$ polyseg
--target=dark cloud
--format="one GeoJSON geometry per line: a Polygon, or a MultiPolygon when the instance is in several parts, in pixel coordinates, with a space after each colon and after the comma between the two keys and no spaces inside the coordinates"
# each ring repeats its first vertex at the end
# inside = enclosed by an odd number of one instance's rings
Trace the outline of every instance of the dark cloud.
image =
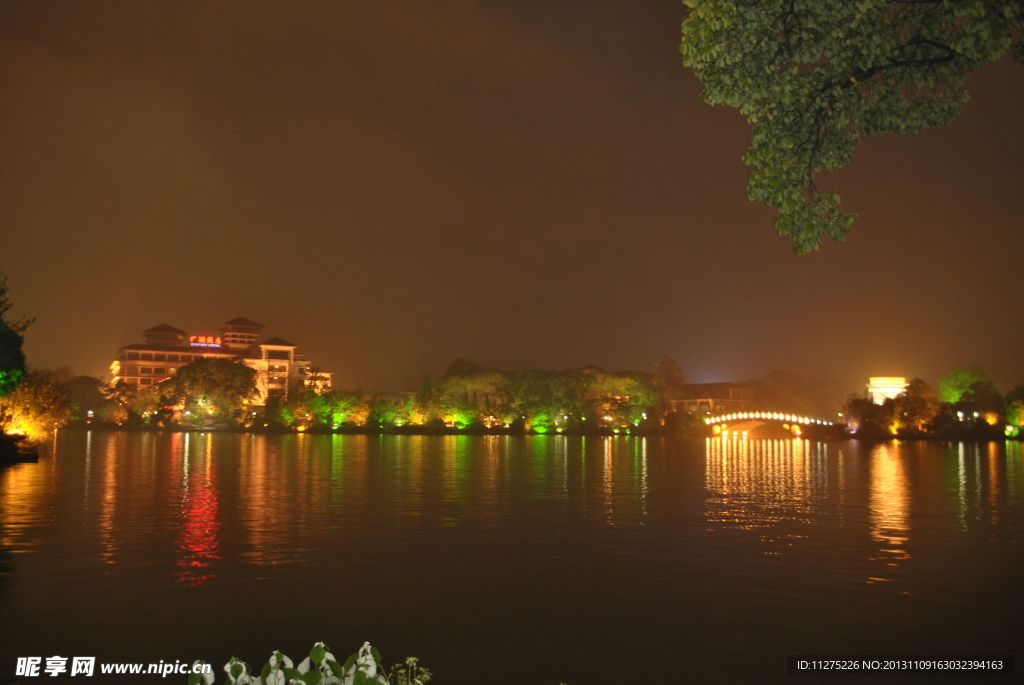
{"type": "Polygon", "coordinates": [[[1024,382],[1021,258],[1024,70],[1006,59],[970,77],[972,101],[954,126],[916,136],[880,138],[863,143],[853,164],[832,178],[846,206],[860,214],[847,243],[798,259],[772,230],[770,210],[746,201],[742,154],[749,132],[738,113],[700,103],[698,82],[679,64],[676,48],[683,7],[677,2],[485,2],[263,3],[6,3],[0,7],[0,267],[8,273],[19,311],[39,317],[26,346],[33,363],[101,375],[116,348],[161,321],[201,333],[236,315],[253,318],[301,347],[346,386],[407,387],[459,355],[502,367],[598,366],[649,369],[661,354],[671,354],[696,380],[739,379],[786,367],[859,386],[868,374],[920,375],[933,380],[954,366],[979,362],[1006,385],[1024,382]]]}

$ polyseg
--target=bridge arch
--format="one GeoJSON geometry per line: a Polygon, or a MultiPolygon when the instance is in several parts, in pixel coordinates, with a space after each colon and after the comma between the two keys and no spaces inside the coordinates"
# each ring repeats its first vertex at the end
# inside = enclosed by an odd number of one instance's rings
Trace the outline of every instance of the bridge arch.
{"type": "Polygon", "coordinates": [[[710,415],[704,419],[705,423],[710,426],[716,436],[724,436],[747,437],[756,429],[766,424],[773,424],[787,431],[795,437],[799,437],[807,427],[823,427],[834,426],[832,422],[819,418],[782,412],[758,411],[743,411],[724,414],[710,415]]]}

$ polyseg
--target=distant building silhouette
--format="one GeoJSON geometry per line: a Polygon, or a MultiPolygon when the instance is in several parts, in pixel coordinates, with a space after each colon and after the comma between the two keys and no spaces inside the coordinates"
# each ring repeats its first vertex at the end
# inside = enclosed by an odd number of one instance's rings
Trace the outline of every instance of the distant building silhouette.
{"type": "Polygon", "coordinates": [[[755,392],[753,388],[735,383],[723,382],[717,383],[684,384],[671,389],[666,393],[673,410],[697,413],[728,413],[749,410],[754,406],[755,392]]]}

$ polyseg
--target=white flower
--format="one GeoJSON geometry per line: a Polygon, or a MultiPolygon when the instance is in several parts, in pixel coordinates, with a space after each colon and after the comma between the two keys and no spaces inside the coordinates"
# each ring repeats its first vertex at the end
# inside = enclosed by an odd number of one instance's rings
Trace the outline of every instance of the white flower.
{"type": "Polygon", "coordinates": [[[372,650],[369,642],[364,642],[357,655],[356,663],[350,668],[341,681],[342,685],[353,685],[356,673],[363,672],[369,681],[381,685],[388,685],[388,682],[383,675],[378,675],[376,661],[373,656],[372,650]]]}
{"type": "Polygon", "coordinates": [[[293,663],[291,659],[279,651],[275,650],[270,657],[269,662],[272,669],[287,668],[293,668],[293,663]]]}
{"type": "Polygon", "coordinates": [[[245,662],[233,656],[224,668],[230,682],[236,685],[254,685],[255,681],[249,673],[249,667],[245,662]]]}
{"type": "Polygon", "coordinates": [[[374,677],[377,671],[376,662],[372,654],[370,644],[367,640],[360,649],[357,658],[356,665],[370,677],[374,677]]]}
{"type": "MultiPolygon", "coordinates": [[[[208,672],[201,673],[201,682],[205,683],[205,685],[213,685],[215,681],[214,674],[213,676],[212,669],[208,672]]],[[[197,667],[204,663],[201,661],[195,661],[193,664],[193,673],[197,667]]]]}
{"type": "Polygon", "coordinates": [[[267,675],[266,681],[263,685],[286,685],[287,680],[284,674],[281,670],[272,670],[267,675]]]}

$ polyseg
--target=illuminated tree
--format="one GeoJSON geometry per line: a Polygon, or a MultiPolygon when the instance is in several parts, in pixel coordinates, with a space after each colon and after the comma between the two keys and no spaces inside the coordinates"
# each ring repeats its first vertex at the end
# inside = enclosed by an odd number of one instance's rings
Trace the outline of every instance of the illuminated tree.
{"type": "Polygon", "coordinates": [[[452,421],[456,427],[466,427],[473,424],[505,418],[504,407],[500,401],[499,389],[504,379],[504,374],[479,367],[475,373],[448,374],[436,385],[429,386],[429,395],[426,402],[418,399],[418,410],[424,413],[426,419],[452,421]]]}
{"type": "Polygon", "coordinates": [[[847,428],[859,438],[889,438],[897,428],[894,400],[888,399],[882,404],[875,404],[871,398],[863,395],[851,394],[843,405],[843,415],[847,428]]]}
{"type": "Polygon", "coordinates": [[[385,428],[401,426],[410,423],[411,416],[415,409],[415,399],[411,397],[384,396],[372,399],[370,410],[366,422],[370,427],[385,428]]]}
{"type": "Polygon", "coordinates": [[[913,378],[902,393],[894,399],[894,407],[895,421],[900,432],[910,434],[922,434],[926,432],[931,424],[937,417],[940,409],[937,394],[924,381],[918,378],[913,378]]]}
{"type": "Polygon", "coordinates": [[[296,405],[296,415],[300,416],[305,415],[311,425],[332,426],[332,407],[333,391],[318,393],[314,387],[304,387],[293,393],[291,401],[296,405]]]}
{"type": "Polygon", "coordinates": [[[983,386],[992,386],[992,382],[988,375],[977,365],[956,369],[939,380],[938,395],[940,401],[950,404],[958,404],[974,383],[979,383],[983,386]]]}
{"type": "Polygon", "coordinates": [[[658,400],[658,392],[649,384],[627,375],[601,373],[590,376],[591,381],[586,390],[586,413],[601,426],[614,428],[637,425],[643,420],[645,414],[653,412],[658,400]]]}
{"type": "Polygon", "coordinates": [[[554,429],[568,421],[565,416],[581,417],[585,411],[586,393],[591,381],[587,374],[576,371],[559,372],[555,371],[527,370],[502,373],[502,378],[496,389],[502,409],[508,422],[542,432],[554,429]]]}
{"type": "Polygon", "coordinates": [[[1016,399],[1006,403],[1005,411],[1007,424],[1008,423],[1018,428],[1024,427],[1024,400],[1016,399]]]}
{"type": "Polygon", "coordinates": [[[89,376],[76,376],[69,380],[66,384],[69,399],[71,404],[72,418],[76,420],[84,420],[101,412],[103,408],[109,401],[107,394],[108,386],[102,379],[89,376]]]}
{"type": "Polygon", "coordinates": [[[107,387],[107,403],[103,406],[99,415],[100,420],[120,424],[126,423],[130,419],[129,407],[131,407],[138,390],[136,386],[128,383],[122,380],[107,387]]]}
{"type": "Polygon", "coordinates": [[[967,416],[981,420],[991,425],[995,425],[1002,420],[1004,412],[1004,400],[991,381],[976,381],[970,385],[962,395],[959,402],[954,405],[957,410],[963,412],[967,416]]]}
{"type": "Polygon", "coordinates": [[[743,162],[753,166],[747,190],[749,198],[777,208],[776,231],[792,240],[795,255],[818,249],[824,236],[843,241],[855,215],[841,211],[838,194],[818,192],[815,180],[821,171],[835,171],[848,164],[861,137],[890,132],[913,133],[950,123],[966,104],[965,77],[1010,50],[1017,61],[1024,61],[1024,42],[1021,38],[1024,3],[1018,0],[856,0],[848,2],[823,2],[819,0],[683,0],[691,8],[682,26],[681,60],[702,80],[704,101],[737,108],[755,128],[743,162]]]}
{"type": "Polygon", "coordinates": [[[149,386],[140,388],[134,395],[128,407],[130,416],[134,421],[152,425],[161,425],[173,415],[173,411],[163,412],[164,407],[169,399],[164,397],[160,386],[149,386]]]}
{"type": "Polygon", "coordinates": [[[334,426],[346,424],[364,425],[369,416],[370,408],[364,393],[361,389],[357,388],[354,392],[331,391],[329,404],[331,413],[331,421],[334,426]]]}
{"type": "Polygon", "coordinates": [[[1006,394],[1004,398],[1005,405],[1004,410],[1007,423],[1019,428],[1024,426],[1024,385],[1015,388],[1006,394]]]}
{"type": "Polygon", "coordinates": [[[257,396],[257,372],[241,362],[222,359],[200,358],[179,368],[174,376],[159,386],[170,402],[183,402],[186,415],[194,420],[207,417],[218,420],[239,419],[242,405],[257,396]]]}
{"type": "Polygon", "coordinates": [[[71,416],[71,406],[65,385],[53,381],[46,372],[30,372],[25,375],[15,391],[0,399],[0,424],[5,431],[23,433],[32,441],[38,441],[46,438],[51,432],[65,423],[71,416]]]}

